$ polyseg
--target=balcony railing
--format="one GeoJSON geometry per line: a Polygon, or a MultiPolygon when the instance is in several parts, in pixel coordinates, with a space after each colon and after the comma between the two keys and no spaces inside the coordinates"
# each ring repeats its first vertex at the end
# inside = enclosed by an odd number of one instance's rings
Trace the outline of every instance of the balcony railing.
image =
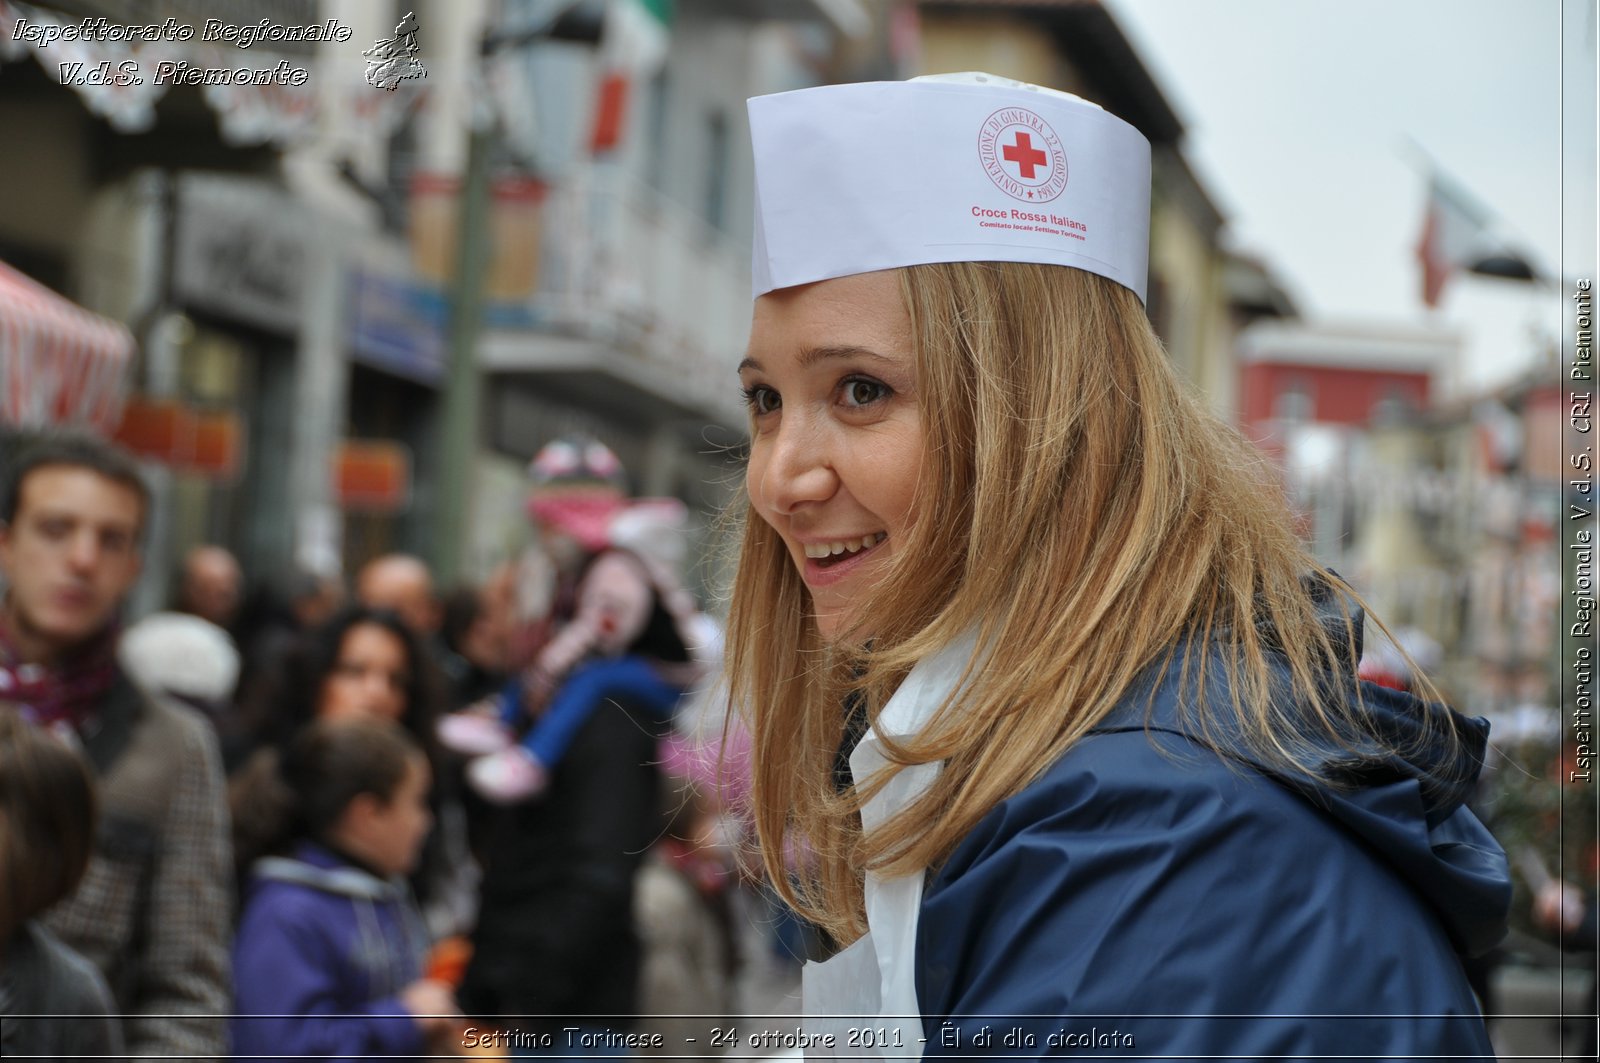
{"type": "Polygon", "coordinates": [[[734,368],[747,339],[750,314],[749,246],[710,226],[686,208],[621,174],[591,172],[586,179],[568,181],[550,190],[540,210],[540,267],[535,293],[525,301],[500,302],[491,306],[491,323],[500,329],[530,328],[607,345],[616,358],[637,360],[647,378],[670,380],[676,401],[685,401],[734,426],[743,420],[735,399],[734,368]]]}

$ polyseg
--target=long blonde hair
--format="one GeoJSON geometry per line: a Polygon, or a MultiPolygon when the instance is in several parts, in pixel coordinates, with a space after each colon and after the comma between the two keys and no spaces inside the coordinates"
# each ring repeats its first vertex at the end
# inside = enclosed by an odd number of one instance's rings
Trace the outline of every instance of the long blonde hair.
{"type": "MultiPolygon", "coordinates": [[[[1306,577],[1350,590],[1307,555],[1274,478],[1259,453],[1185,391],[1132,292],[1078,269],[1014,263],[950,263],[900,270],[911,319],[924,450],[910,526],[873,594],[854,614],[871,645],[823,644],[810,614],[809,596],[778,534],[747,507],[728,624],[727,664],[731,695],[747,715],[755,746],[754,812],[767,872],[788,903],[845,943],[864,933],[863,873],[902,874],[938,864],[993,806],[1022,789],[1108,713],[1147,667],[1178,653],[1195,691],[1207,686],[1207,660],[1215,660],[1248,746],[1267,763],[1310,772],[1319,739],[1347,743],[1360,726],[1345,695],[1326,688],[1330,667],[1353,674],[1356,637],[1347,609],[1342,631],[1329,632],[1306,577]],[[838,785],[835,766],[846,731],[845,698],[859,697],[871,721],[913,665],[973,629],[988,656],[964,686],[959,711],[939,712],[921,735],[888,747],[895,764],[946,762],[932,789],[870,836],[863,836],[858,812],[887,776],[838,785]],[[1298,712],[1283,706],[1278,657],[1287,660],[1298,712]],[[808,853],[799,875],[784,859],[798,850],[808,853]],[[1221,647],[1218,654],[1182,652],[1186,646],[1221,647]]],[[[1202,732],[1215,716],[1202,702],[1192,709],[1202,732]]]]}

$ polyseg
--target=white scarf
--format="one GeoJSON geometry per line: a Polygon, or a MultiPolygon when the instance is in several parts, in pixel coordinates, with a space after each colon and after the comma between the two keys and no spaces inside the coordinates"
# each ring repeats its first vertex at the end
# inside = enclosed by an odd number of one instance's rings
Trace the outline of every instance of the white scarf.
{"type": "MultiPolygon", "coordinates": [[[[802,991],[808,1041],[806,1057],[846,1056],[872,1058],[918,1059],[922,1054],[922,1031],[915,984],[916,941],[925,872],[913,874],[887,878],[869,871],[864,882],[868,933],[830,960],[804,966],[802,991]]],[[[882,751],[881,734],[904,740],[919,733],[954,691],[975,652],[976,633],[969,633],[915,666],[849,757],[853,779],[863,782],[890,763],[882,751]]],[[[869,834],[927,792],[943,768],[942,762],[904,767],[862,810],[863,830],[869,834]]]]}

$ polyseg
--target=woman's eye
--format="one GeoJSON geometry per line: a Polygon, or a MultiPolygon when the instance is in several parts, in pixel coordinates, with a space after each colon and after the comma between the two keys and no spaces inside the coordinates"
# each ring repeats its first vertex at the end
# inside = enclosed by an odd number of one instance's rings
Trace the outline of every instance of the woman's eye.
{"type": "Polygon", "coordinates": [[[864,379],[855,379],[844,382],[844,399],[847,406],[864,406],[869,405],[887,396],[889,390],[887,386],[876,381],[864,379]]]}
{"type": "Polygon", "coordinates": [[[781,407],[781,400],[777,393],[768,387],[760,385],[754,385],[743,389],[745,401],[751,412],[757,416],[773,412],[781,407]]]}

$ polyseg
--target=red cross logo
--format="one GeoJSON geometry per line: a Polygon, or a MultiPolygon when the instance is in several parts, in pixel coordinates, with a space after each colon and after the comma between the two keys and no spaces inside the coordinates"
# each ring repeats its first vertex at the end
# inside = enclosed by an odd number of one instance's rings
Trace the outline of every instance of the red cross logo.
{"type": "Polygon", "coordinates": [[[978,158],[984,172],[1000,191],[1018,201],[1040,203],[1053,201],[1065,191],[1068,177],[1068,152],[1054,130],[1037,114],[1020,107],[1008,106],[995,111],[979,127],[978,158]]]}
{"type": "Polygon", "coordinates": [[[1049,158],[1047,153],[1032,146],[1030,135],[1026,132],[1018,130],[1014,144],[1003,147],[1002,154],[1005,159],[1018,165],[1020,176],[1026,180],[1032,180],[1035,176],[1035,167],[1046,165],[1049,158]]]}

